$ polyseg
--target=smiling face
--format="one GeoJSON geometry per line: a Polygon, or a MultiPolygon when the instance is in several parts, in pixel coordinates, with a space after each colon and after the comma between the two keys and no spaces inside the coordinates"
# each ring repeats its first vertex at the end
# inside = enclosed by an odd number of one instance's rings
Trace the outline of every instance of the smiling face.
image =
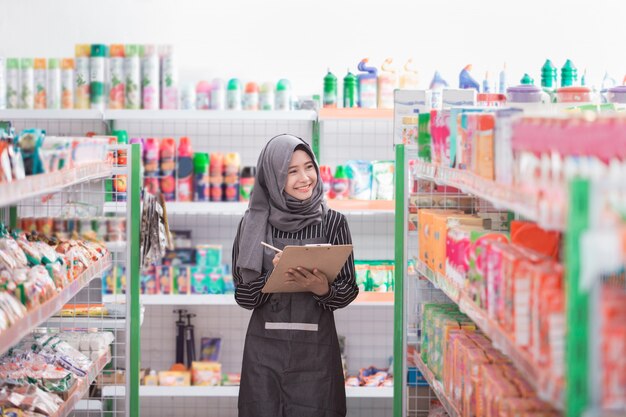
{"type": "Polygon", "coordinates": [[[318,180],[316,169],[314,163],[308,154],[304,151],[300,150],[296,150],[293,154],[289,165],[285,188],[285,192],[289,195],[299,200],[305,200],[311,197],[318,180]]]}

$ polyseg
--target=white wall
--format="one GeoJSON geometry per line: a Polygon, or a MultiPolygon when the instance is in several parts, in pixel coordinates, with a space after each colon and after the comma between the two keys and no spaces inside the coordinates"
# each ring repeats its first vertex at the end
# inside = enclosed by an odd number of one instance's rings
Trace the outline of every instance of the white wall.
{"type": "Polygon", "coordinates": [[[0,0],[0,54],[7,56],[72,56],[74,43],[170,43],[175,46],[180,65],[182,81],[234,76],[260,81],[286,77],[292,80],[297,93],[319,93],[327,66],[341,78],[348,67],[354,71],[359,60],[367,55],[377,67],[388,55],[402,63],[413,56],[419,68],[423,86],[428,83],[435,69],[439,68],[448,81],[456,85],[459,70],[468,63],[474,63],[474,76],[481,82],[486,69],[495,77],[505,60],[509,69],[509,80],[516,83],[524,72],[530,72],[539,84],[539,69],[548,56],[559,67],[570,57],[581,71],[587,67],[591,82],[599,84],[606,68],[620,82],[626,70],[622,56],[624,36],[623,23],[626,2],[615,0],[528,0],[521,2],[498,0],[471,1],[467,0],[319,0],[315,1],[281,0],[231,0],[215,1],[187,0],[0,0]]]}

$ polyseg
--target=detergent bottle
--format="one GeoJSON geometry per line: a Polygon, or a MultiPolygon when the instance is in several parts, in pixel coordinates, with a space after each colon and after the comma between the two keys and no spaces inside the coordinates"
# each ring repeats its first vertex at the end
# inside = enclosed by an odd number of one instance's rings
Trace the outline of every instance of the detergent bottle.
{"type": "Polygon", "coordinates": [[[323,99],[323,108],[337,108],[337,94],[338,96],[337,87],[337,77],[329,71],[331,70],[329,68],[327,74],[324,78],[323,99]]]}
{"type": "Polygon", "coordinates": [[[318,168],[320,168],[320,177],[323,184],[323,188],[325,196],[329,197],[332,185],[333,176],[332,174],[331,167],[326,165],[322,165],[318,168]]]}
{"type": "Polygon", "coordinates": [[[378,76],[378,84],[377,88],[378,92],[378,103],[377,101],[378,108],[392,109],[394,106],[394,91],[397,85],[397,79],[396,70],[391,67],[392,62],[392,58],[387,58],[381,66],[381,70],[378,76]]]}
{"type": "Polygon", "coordinates": [[[377,106],[377,71],[375,67],[368,67],[368,58],[364,58],[358,65],[358,69],[363,72],[357,75],[358,81],[358,106],[362,108],[375,109],[377,106]]]}
{"type": "Polygon", "coordinates": [[[552,101],[554,99],[557,87],[557,68],[553,64],[550,59],[547,59],[541,69],[541,87],[543,91],[550,95],[552,101]]]}
{"type": "Polygon", "coordinates": [[[350,190],[349,183],[349,179],[346,171],[344,165],[338,165],[336,168],[335,174],[332,181],[332,184],[329,196],[332,199],[348,199],[350,190]]]}
{"type": "Polygon", "coordinates": [[[402,89],[415,90],[419,88],[419,82],[418,71],[414,67],[413,59],[411,57],[404,65],[402,74],[400,75],[399,82],[399,88],[402,89]]]}
{"type": "Polygon", "coordinates": [[[441,109],[443,101],[442,94],[443,89],[449,85],[437,70],[434,75],[429,86],[429,89],[432,90],[432,109],[441,109]]]}
{"type": "Polygon", "coordinates": [[[479,93],[480,89],[479,83],[473,78],[471,74],[472,67],[471,63],[463,68],[459,75],[459,89],[468,89],[473,88],[479,93]]]}
{"type": "Polygon", "coordinates": [[[561,69],[561,87],[566,87],[575,85],[578,78],[577,75],[577,69],[574,65],[570,59],[567,59],[564,65],[561,69]]]}
{"type": "Polygon", "coordinates": [[[192,155],[193,155],[191,144],[188,137],[181,137],[179,141],[177,160],[177,191],[178,201],[188,202],[192,201],[194,195],[193,190],[194,171],[192,155]]]}
{"type": "Polygon", "coordinates": [[[343,107],[347,108],[358,107],[358,98],[357,77],[348,70],[347,75],[343,79],[343,107]]]}

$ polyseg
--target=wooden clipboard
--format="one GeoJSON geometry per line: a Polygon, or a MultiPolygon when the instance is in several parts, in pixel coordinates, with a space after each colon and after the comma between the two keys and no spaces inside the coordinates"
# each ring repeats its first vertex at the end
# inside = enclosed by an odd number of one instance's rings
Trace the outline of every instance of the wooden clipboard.
{"type": "Polygon", "coordinates": [[[284,293],[303,292],[304,290],[296,284],[290,283],[285,283],[285,275],[288,270],[300,267],[311,270],[316,268],[324,273],[328,278],[331,285],[345,264],[353,249],[353,245],[306,245],[304,246],[285,246],[279,262],[268,279],[262,290],[263,293],[284,293]]]}

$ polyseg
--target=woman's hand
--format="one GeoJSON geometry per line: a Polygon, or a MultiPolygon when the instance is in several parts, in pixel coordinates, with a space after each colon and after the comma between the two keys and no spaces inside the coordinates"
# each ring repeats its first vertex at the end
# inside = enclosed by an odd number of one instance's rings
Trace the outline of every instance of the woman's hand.
{"type": "Polygon", "coordinates": [[[286,274],[287,278],[287,282],[294,282],[304,289],[318,296],[324,296],[328,294],[329,288],[327,276],[322,272],[317,269],[310,271],[304,268],[299,267],[295,269],[290,269],[286,274]]]}
{"type": "Polygon", "coordinates": [[[274,266],[275,267],[276,267],[279,261],[282,254],[282,252],[278,252],[273,259],[272,262],[274,266]]]}

